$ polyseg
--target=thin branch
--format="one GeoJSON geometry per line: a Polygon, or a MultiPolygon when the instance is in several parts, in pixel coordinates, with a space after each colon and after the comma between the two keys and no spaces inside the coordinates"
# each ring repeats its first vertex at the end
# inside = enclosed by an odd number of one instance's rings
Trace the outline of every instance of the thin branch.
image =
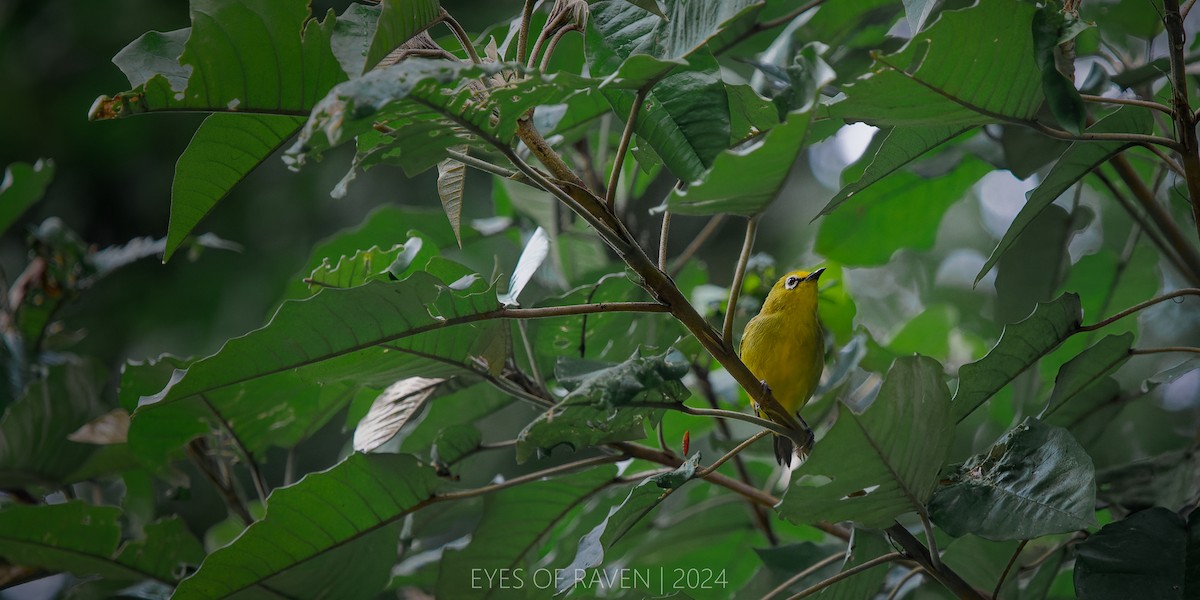
{"type": "Polygon", "coordinates": [[[804,569],[786,580],[762,597],[762,600],[769,600],[774,597],[785,592],[788,588],[807,577],[836,562],[845,558],[845,553],[835,553],[818,561],[812,565],[804,569]]]}
{"type": "Polygon", "coordinates": [[[941,564],[940,568],[934,568],[928,549],[904,527],[897,523],[886,530],[890,537],[901,546],[908,558],[915,560],[927,573],[959,598],[966,600],[984,600],[984,596],[967,582],[945,563],[941,564]]]}
{"type": "Polygon", "coordinates": [[[671,215],[670,211],[668,210],[663,212],[663,216],[660,233],[658,263],[658,268],[665,272],[667,268],[667,256],[671,215]]]}
{"type": "Polygon", "coordinates": [[[539,71],[543,73],[547,70],[550,61],[558,44],[567,33],[574,31],[582,32],[583,31],[577,24],[573,24],[560,28],[549,41],[546,47],[545,52],[539,66],[539,71]]]}
{"type": "Polygon", "coordinates": [[[1196,0],[1186,0],[1181,7],[1180,12],[1181,16],[1185,19],[1190,12],[1196,0]]]}
{"type": "Polygon", "coordinates": [[[885,600],[894,600],[899,597],[899,593],[907,582],[914,577],[922,575],[925,571],[920,567],[918,566],[911,569],[903,576],[899,579],[885,600]]]}
{"type": "Polygon", "coordinates": [[[528,42],[531,17],[536,0],[525,0],[522,11],[520,24],[518,34],[518,46],[516,56],[517,63],[526,64],[528,42]]]}
{"type": "Polygon", "coordinates": [[[209,482],[214,486],[225,503],[228,511],[233,515],[237,517],[247,526],[254,522],[247,508],[235,490],[228,486],[212,468],[211,460],[207,455],[203,438],[198,438],[186,445],[185,450],[189,457],[209,482]]]}
{"type": "Polygon", "coordinates": [[[732,39],[724,45],[713,50],[714,54],[721,54],[745,40],[755,35],[789,23],[804,13],[823,4],[826,0],[811,0],[805,4],[777,18],[757,23],[732,39]]]}
{"type": "Polygon", "coordinates": [[[1091,325],[1083,326],[1078,327],[1075,333],[1091,331],[1097,330],[1125,317],[1156,304],[1178,297],[1191,295],[1200,296],[1200,288],[1182,288],[1140,303],[1131,307],[1121,311],[1108,318],[1091,325]]]}
{"type": "Polygon", "coordinates": [[[1010,558],[1005,568],[999,578],[995,586],[992,596],[993,599],[998,599],[1003,585],[1009,573],[1029,540],[1022,540],[1010,558]]]}
{"type": "Polygon", "coordinates": [[[579,469],[622,461],[628,457],[620,455],[603,455],[575,461],[509,479],[501,482],[467,490],[439,494],[432,497],[432,501],[451,501],[472,498],[555,475],[579,469]]]}
{"type": "Polygon", "coordinates": [[[789,437],[792,433],[787,427],[770,420],[744,413],[722,409],[709,409],[690,407],[685,405],[665,402],[640,402],[632,404],[638,407],[674,410],[689,415],[721,418],[741,421],[756,425],[775,433],[789,437]]]}
{"type": "Polygon", "coordinates": [[[1147,144],[1142,147],[1154,154],[1161,162],[1164,166],[1181,177],[1186,176],[1182,166],[1169,155],[1160,148],[1153,145],[1147,144]]]}
{"type": "Polygon", "coordinates": [[[660,449],[665,453],[670,454],[674,454],[669,447],[665,438],[663,423],[661,421],[656,429],[660,449]]]}
{"type": "Polygon", "coordinates": [[[766,430],[762,430],[751,436],[708,466],[697,472],[697,476],[702,477],[717,470],[726,462],[740,453],[754,443],[760,440],[771,433],[766,430]]]}
{"type": "Polygon", "coordinates": [[[538,366],[536,357],[533,346],[530,342],[527,331],[527,321],[523,320],[517,321],[518,329],[524,348],[526,352],[526,357],[530,364],[530,368],[534,383],[538,386],[539,390],[545,390],[545,381],[538,366]]]}
{"type": "Polygon", "coordinates": [[[1186,276],[1193,284],[1200,285],[1200,251],[1190,242],[1177,225],[1173,216],[1157,200],[1152,190],[1147,187],[1128,160],[1120,153],[1109,159],[1109,161],[1146,212],[1173,247],[1188,268],[1186,276]]]}
{"type": "Polygon", "coordinates": [[[934,532],[927,512],[923,506],[919,506],[917,511],[923,528],[925,532],[927,543],[932,564],[935,570],[940,570],[942,566],[934,532]]]}
{"type": "Polygon", "coordinates": [[[520,181],[525,179],[521,173],[483,160],[462,152],[448,149],[446,153],[448,157],[464,164],[475,168],[507,179],[511,179],[520,181]]]}
{"type": "Polygon", "coordinates": [[[1200,347],[1172,346],[1174,347],[1144,348],[1131,349],[1129,353],[1136,355],[1140,355],[1162,353],[1185,352],[1190,353],[1200,353],[1200,347]]]}
{"type": "Polygon", "coordinates": [[[267,486],[256,462],[231,425],[209,400],[205,394],[201,393],[197,395],[221,426],[229,435],[241,453],[249,471],[260,501],[265,502],[268,494],[267,486]]]}
{"type": "MultiPolygon", "coordinates": [[[[646,99],[649,89],[649,84],[635,92],[634,100],[614,157],[614,162],[605,193],[604,201],[609,210],[613,210],[616,192],[623,165],[624,159],[632,139],[638,115],[646,99]]],[[[602,139],[600,143],[606,143],[602,139]]]]}
{"type": "Polygon", "coordinates": [[[1159,103],[1142,99],[1098,96],[1086,94],[1080,94],[1081,99],[1086,102],[1105,104],[1125,105],[1136,106],[1159,111],[1173,116],[1173,112],[1171,108],[1159,103]]]}
{"type": "Polygon", "coordinates": [[[734,273],[728,296],[727,307],[722,330],[722,339],[728,348],[733,348],[733,326],[737,303],[743,282],[746,267],[753,249],[757,228],[758,216],[748,219],[743,245],[734,273]]]}
{"type": "Polygon", "coordinates": [[[716,231],[724,221],[727,215],[723,214],[717,214],[710,218],[706,224],[680,255],[672,262],[669,272],[673,276],[677,275],[691,258],[708,240],[716,231]]]}
{"type": "Polygon", "coordinates": [[[1186,74],[1186,65],[1184,53],[1187,45],[1187,37],[1180,5],[1178,0],[1164,0],[1162,17],[1167,37],[1171,70],[1172,96],[1176,129],[1185,176],[1193,217],[1198,236],[1200,236],[1200,144],[1197,137],[1194,114],[1189,102],[1186,74]]]}
{"type": "Polygon", "coordinates": [[[875,567],[884,564],[900,559],[903,556],[898,552],[892,552],[855,566],[851,567],[788,598],[788,600],[799,600],[812,595],[834,584],[857,574],[875,567]]]}
{"type": "Polygon", "coordinates": [[[1172,246],[1167,243],[1157,229],[1146,220],[1146,216],[1136,210],[1132,203],[1121,191],[1104,172],[1097,168],[1091,171],[1109,191],[1117,201],[1149,237],[1151,241],[1177,270],[1179,274],[1186,278],[1189,277],[1189,268],[1174,250],[1172,246]]]}
{"type": "Polygon", "coordinates": [[[441,20],[451,29],[453,33],[467,53],[473,64],[481,64],[482,62],[473,45],[472,41],[469,36],[459,23],[449,12],[442,8],[441,11],[441,20]]]}

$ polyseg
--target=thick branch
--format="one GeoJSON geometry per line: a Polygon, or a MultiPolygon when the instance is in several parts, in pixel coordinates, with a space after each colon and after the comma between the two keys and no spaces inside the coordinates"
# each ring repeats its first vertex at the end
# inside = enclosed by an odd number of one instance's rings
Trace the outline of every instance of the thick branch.
{"type": "Polygon", "coordinates": [[[1163,20],[1168,40],[1171,77],[1173,88],[1172,101],[1176,126],[1176,135],[1178,139],[1189,197],[1198,237],[1200,237],[1200,145],[1197,140],[1196,123],[1188,97],[1184,51],[1186,47],[1186,34],[1178,0],[1164,0],[1163,20]]]}
{"type": "Polygon", "coordinates": [[[966,600],[984,600],[984,596],[964,580],[943,562],[939,567],[935,567],[928,550],[920,541],[901,525],[896,524],[886,530],[892,540],[899,544],[908,557],[913,559],[932,577],[961,599],[966,600]]]}
{"type": "Polygon", "coordinates": [[[1153,192],[1146,185],[1126,158],[1121,154],[1117,154],[1109,160],[1121,178],[1176,252],[1188,267],[1188,280],[1200,286],[1200,251],[1189,241],[1176,224],[1174,219],[1164,206],[1157,201],[1153,192]]]}

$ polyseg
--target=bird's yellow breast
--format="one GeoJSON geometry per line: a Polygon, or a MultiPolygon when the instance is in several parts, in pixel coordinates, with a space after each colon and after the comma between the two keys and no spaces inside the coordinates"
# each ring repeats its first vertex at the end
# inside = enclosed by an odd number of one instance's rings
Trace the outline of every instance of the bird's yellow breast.
{"type": "Polygon", "coordinates": [[[746,328],[741,344],[743,361],[756,377],[767,382],[775,398],[784,408],[793,413],[799,411],[818,385],[824,362],[824,346],[822,330],[816,315],[813,310],[810,315],[799,315],[782,312],[758,315],[750,321],[746,328]]]}

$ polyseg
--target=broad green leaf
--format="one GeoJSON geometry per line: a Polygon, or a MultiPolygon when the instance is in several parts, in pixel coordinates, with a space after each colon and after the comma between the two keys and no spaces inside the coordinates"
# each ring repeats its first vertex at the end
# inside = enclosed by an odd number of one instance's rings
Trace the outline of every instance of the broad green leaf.
{"type": "Polygon", "coordinates": [[[1076,546],[1076,561],[1074,573],[1075,590],[1079,597],[1091,600],[1111,600],[1133,598],[1181,599],[1194,597],[1196,580],[1188,575],[1188,563],[1197,560],[1193,557],[1194,543],[1189,543],[1189,526],[1176,513],[1161,507],[1154,507],[1109,524],[1076,546]]]}
{"type": "Polygon", "coordinates": [[[540,105],[561,103],[578,90],[592,85],[589,80],[565,73],[546,75],[534,73],[510,83],[491,87],[482,95],[461,82],[519,68],[511,65],[493,63],[476,66],[461,62],[436,59],[410,58],[397,65],[374,70],[360,77],[337,86],[314,108],[296,143],[288,150],[286,159],[297,167],[328,149],[358,137],[357,165],[364,168],[382,161],[398,164],[410,175],[432,167],[445,158],[445,149],[466,145],[505,149],[514,142],[518,121],[528,110],[540,105]]]}
{"type": "Polygon", "coordinates": [[[161,74],[176,89],[184,89],[193,69],[180,64],[179,59],[192,32],[190,27],[167,32],[151,31],[147,32],[126,46],[113,57],[113,63],[119,68],[129,81],[131,87],[141,87],[152,78],[161,74]]]}
{"type": "Polygon", "coordinates": [[[1079,297],[1068,292],[1051,302],[1039,304],[1028,318],[1015,324],[1007,325],[995,346],[980,360],[963,366],[959,371],[959,385],[953,400],[955,417],[960,422],[993,395],[1074,333],[1080,325],[1082,317],[1079,297]]]}
{"type": "Polygon", "coordinates": [[[46,159],[40,159],[32,165],[25,163],[14,163],[7,166],[0,184],[0,233],[5,232],[25,211],[42,198],[54,174],[54,162],[46,159]]]}
{"type": "MultiPolygon", "coordinates": [[[[253,524],[233,542],[209,555],[195,574],[181,582],[173,597],[179,600],[195,598],[228,598],[248,594],[311,595],[319,582],[336,577],[338,573],[315,568],[324,557],[383,531],[395,535],[390,525],[429,503],[439,479],[432,469],[422,465],[409,455],[364,455],[356,453],[329,470],[308,475],[295,485],[275,490],[268,499],[265,517],[253,524]],[[288,577],[293,574],[310,579],[307,593],[288,577]]],[[[380,589],[387,579],[385,571],[379,583],[380,589]]],[[[384,547],[395,548],[395,537],[384,547]]],[[[390,565],[396,560],[394,555],[385,561],[390,565]]]]}
{"type": "Polygon", "coordinates": [[[438,163],[437,191],[442,205],[460,247],[462,246],[461,235],[461,222],[462,204],[465,182],[466,166],[462,163],[452,159],[447,159],[438,163]]]}
{"type": "Polygon", "coordinates": [[[981,0],[968,8],[942,12],[938,20],[925,31],[917,35],[899,52],[877,58],[877,66],[870,77],[860,79],[845,88],[846,99],[830,106],[831,116],[883,126],[970,126],[994,122],[1000,117],[1021,120],[1032,120],[1042,103],[1041,76],[1034,61],[1030,31],[1034,5],[1003,0],[981,0]]]}
{"type": "Polygon", "coordinates": [[[351,256],[342,255],[334,264],[327,259],[304,281],[314,288],[347,288],[359,286],[374,280],[386,280],[392,265],[402,258],[405,268],[413,262],[411,258],[419,256],[424,249],[424,241],[419,237],[411,237],[404,245],[397,244],[386,250],[376,246],[363,250],[358,250],[351,256]]]}
{"type": "Polygon", "coordinates": [[[1062,366],[1055,380],[1055,385],[1046,408],[1043,414],[1048,416],[1054,413],[1066,403],[1083,393],[1098,380],[1102,380],[1121,366],[1132,356],[1130,351],[1134,335],[1128,332],[1122,335],[1109,335],[1062,366]]]}
{"type": "MultiPolygon", "coordinates": [[[[1099,165],[1131,144],[1123,142],[1075,142],[1065,152],[1039,186],[1029,194],[1024,206],[976,277],[976,283],[993,267],[1035,218],[1040,213],[1064,192],[1099,165]]],[[[1149,133],[1153,123],[1149,114],[1145,109],[1133,107],[1122,107],[1087,130],[1093,133],[1149,133]]]]}
{"type": "Polygon", "coordinates": [[[696,453],[673,471],[649,477],[633,487],[624,500],[608,509],[606,518],[581,539],[574,559],[562,572],[556,583],[558,593],[564,593],[585,577],[586,569],[601,566],[604,562],[606,548],[610,548],[629,532],[639,521],[651,512],[671,493],[692,479],[699,464],[700,454],[696,453]]]}
{"type": "Polygon", "coordinates": [[[77,500],[60,504],[27,506],[12,503],[0,511],[0,554],[13,564],[71,572],[80,577],[95,575],[127,582],[148,579],[170,584],[181,578],[184,564],[196,565],[204,558],[203,548],[177,516],[147,525],[144,538],[130,541],[118,548],[121,533],[119,524],[120,510],[110,506],[92,506],[77,500]]]}
{"type": "MultiPolygon", "coordinates": [[[[729,104],[719,65],[710,52],[695,52],[687,67],[679,67],[659,81],[648,94],[638,115],[634,130],[638,137],[645,140],[674,176],[684,181],[693,181],[701,178],[705,170],[713,165],[714,158],[729,146],[730,132],[729,104]]],[[[624,120],[628,118],[635,98],[635,92],[614,89],[602,91],[617,114],[624,120]]]]}
{"type": "Polygon", "coordinates": [[[1096,493],[1095,473],[1090,457],[1066,430],[1044,424],[1035,419],[1027,419],[1002,438],[989,450],[970,459],[949,476],[950,483],[938,489],[929,504],[930,516],[937,525],[955,537],[970,533],[994,541],[1031,539],[1045,535],[1075,531],[1095,526],[1094,508],[1096,493]]]}
{"type": "MultiPolygon", "coordinates": [[[[854,600],[862,598],[872,598],[879,591],[890,568],[890,564],[881,564],[835,584],[821,593],[819,597],[828,600],[854,600]]],[[[842,572],[889,553],[892,549],[890,543],[881,533],[855,527],[842,565],[842,572]]]]}
{"type": "Polygon", "coordinates": [[[64,479],[97,450],[96,446],[70,441],[68,435],[106,411],[99,398],[106,373],[95,364],[67,362],[50,368],[45,376],[29,383],[21,396],[8,406],[0,420],[0,487],[21,488],[34,485],[55,487],[65,483],[64,479]]]}
{"type": "Polygon", "coordinates": [[[1055,59],[1055,50],[1064,40],[1064,33],[1075,23],[1079,21],[1078,17],[1069,17],[1056,6],[1044,5],[1035,12],[1032,21],[1032,31],[1035,59],[1042,74],[1043,91],[1051,112],[1062,127],[1074,135],[1079,135],[1086,126],[1087,112],[1079,93],[1074,86],[1073,71],[1070,79],[1058,70],[1055,59]]]}
{"type": "Polygon", "coordinates": [[[138,65],[138,79],[145,78],[144,83],[133,83],[135,89],[95,101],[89,116],[93,119],[118,118],[148,112],[170,110],[231,111],[303,116],[324,93],[346,77],[329,46],[335,20],[332,10],[322,22],[312,18],[308,4],[273,0],[249,0],[245,2],[227,2],[220,0],[196,0],[191,3],[192,26],[181,54],[177,54],[179,32],[141,37],[122,53],[122,63],[138,65]],[[147,67],[163,70],[149,77],[147,67]]]}
{"type": "Polygon", "coordinates": [[[817,442],[812,457],[797,470],[787,493],[778,507],[780,515],[792,522],[800,523],[823,519],[832,521],[853,520],[867,527],[887,527],[898,515],[922,509],[937,484],[937,472],[950,449],[954,425],[948,391],[943,381],[942,366],[927,357],[900,357],[893,364],[871,406],[861,414],[840,403],[838,421],[825,437],[817,442]]]}
{"type": "MultiPolygon", "coordinates": [[[[365,58],[364,70],[372,68],[397,47],[440,20],[440,2],[436,0],[381,0],[381,12],[371,38],[370,45],[365,58]]],[[[358,73],[347,73],[354,76],[358,73]]]]}
{"type": "Polygon", "coordinates": [[[593,75],[606,76],[624,87],[635,88],[660,77],[678,65],[685,64],[688,57],[705,46],[720,47],[725,40],[746,30],[765,3],[760,0],[664,0],[666,19],[624,0],[603,0],[591,4],[586,47],[593,75]]]}
{"type": "Polygon", "coordinates": [[[1109,468],[1096,472],[1097,496],[1103,504],[1120,506],[1133,510],[1148,506],[1162,506],[1178,512],[1200,494],[1200,455],[1189,449],[1183,449],[1109,468]]]}
{"type": "Polygon", "coordinates": [[[617,471],[613,466],[601,466],[564,477],[539,481],[508,489],[490,496],[485,500],[482,521],[471,536],[471,543],[463,550],[447,551],[443,554],[436,591],[438,597],[455,598],[477,598],[504,597],[505,591],[494,579],[490,585],[473,585],[485,570],[495,573],[500,569],[524,568],[538,547],[539,541],[582,503],[612,483],[617,471]]]}
{"type": "Polygon", "coordinates": [[[886,263],[895,252],[900,249],[927,250],[933,246],[941,220],[948,208],[962,197],[992,167],[976,159],[966,159],[949,174],[930,179],[908,172],[897,173],[848,199],[839,210],[823,218],[817,236],[815,250],[822,255],[847,265],[877,265],[886,263]]]}
{"type": "Polygon", "coordinates": [[[680,381],[691,366],[678,351],[671,350],[660,355],[642,356],[640,351],[621,364],[599,367],[586,363],[575,366],[584,370],[570,376],[559,375],[558,383],[574,388],[563,400],[528,425],[517,438],[517,460],[522,463],[541,451],[549,452],[562,443],[576,450],[608,442],[641,439],[645,436],[644,422],[657,423],[666,405],[681,403],[690,394],[680,381]]]}
{"type": "Polygon", "coordinates": [[[782,189],[800,152],[803,148],[812,112],[789,115],[787,121],[768,132],[762,141],[747,148],[730,149],[719,154],[703,178],[690,184],[686,190],[673,189],[667,201],[669,210],[674,213],[700,215],[727,213],[751,216],[764,210],[777,196],[782,189]]]}
{"type": "Polygon", "coordinates": [[[860,159],[860,164],[869,159],[869,164],[861,171],[852,167],[842,174],[844,179],[853,174],[858,174],[853,182],[845,185],[826,205],[821,211],[821,215],[828,215],[844,202],[873,184],[893,173],[944,143],[971,129],[966,126],[935,126],[921,127],[896,127],[878,134],[884,136],[878,148],[873,155],[860,159]]]}
{"type": "Polygon", "coordinates": [[[396,382],[383,391],[372,404],[367,414],[354,430],[353,449],[358,452],[369,452],[380,446],[392,438],[409,420],[438,390],[445,379],[439,378],[411,377],[396,382]]]}
{"type": "Polygon", "coordinates": [[[178,160],[172,188],[171,215],[163,261],[168,261],[184,240],[231,190],[297,132],[304,121],[302,117],[262,114],[214,114],[205,119],[178,160]]]}
{"type": "Polygon", "coordinates": [[[743,84],[733,85],[726,83],[726,90],[729,104],[731,136],[730,143],[735,145],[755,136],[768,131],[780,124],[780,115],[774,104],[769,100],[759,95],[751,86],[743,84]]]}
{"type": "Polygon", "coordinates": [[[439,431],[433,443],[431,450],[431,460],[436,464],[451,464],[457,462],[478,449],[482,440],[482,434],[476,426],[462,424],[455,424],[439,431]]]}
{"type": "MultiPolygon", "coordinates": [[[[976,588],[991,591],[995,586],[1006,566],[1020,543],[1014,541],[1002,542],[991,541],[975,536],[967,535],[956,539],[944,546],[942,561],[960,575],[966,582],[976,588]]],[[[1002,593],[992,600],[1009,600],[1017,598],[1017,581],[1007,579],[1002,593]]],[[[1010,571],[1009,578],[1015,574],[1010,571]]]]}

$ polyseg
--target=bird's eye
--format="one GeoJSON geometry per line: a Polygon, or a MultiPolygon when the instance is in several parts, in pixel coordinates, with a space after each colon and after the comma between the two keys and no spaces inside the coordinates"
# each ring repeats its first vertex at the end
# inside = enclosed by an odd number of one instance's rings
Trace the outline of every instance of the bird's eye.
{"type": "Polygon", "coordinates": [[[785,288],[789,290],[795,289],[801,281],[799,277],[793,276],[789,276],[785,283],[785,288]]]}

